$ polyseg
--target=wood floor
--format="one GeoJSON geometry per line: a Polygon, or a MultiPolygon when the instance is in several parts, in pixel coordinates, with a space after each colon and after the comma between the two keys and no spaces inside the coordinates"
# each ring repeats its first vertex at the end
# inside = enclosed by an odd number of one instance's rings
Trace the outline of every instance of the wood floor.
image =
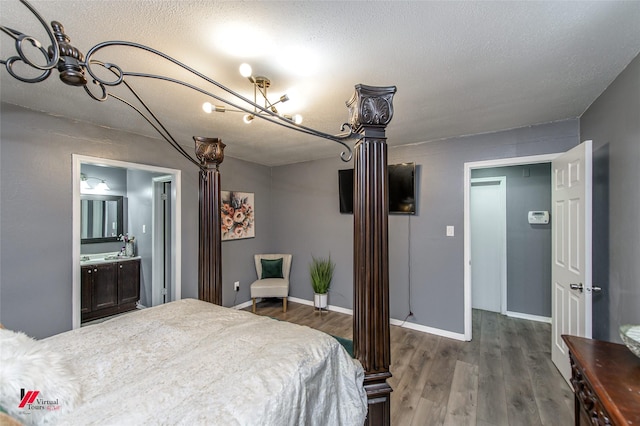
{"type": "MultiPolygon", "coordinates": [[[[473,341],[463,342],[391,325],[391,378],[388,382],[394,390],[391,397],[392,425],[498,425],[573,425],[573,393],[552,363],[550,356],[550,324],[511,318],[492,312],[473,310],[473,341]]],[[[311,307],[289,302],[288,313],[282,313],[282,302],[277,300],[267,300],[258,304],[257,313],[315,328],[328,333],[352,339],[352,316],[330,311],[321,315],[311,307]]]]}

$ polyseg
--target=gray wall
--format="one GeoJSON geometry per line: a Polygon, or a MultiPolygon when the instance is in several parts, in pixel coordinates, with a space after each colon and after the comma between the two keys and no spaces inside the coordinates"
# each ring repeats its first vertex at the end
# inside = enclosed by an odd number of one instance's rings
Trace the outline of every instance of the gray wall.
{"type": "MultiPolygon", "coordinates": [[[[72,153],[171,168],[182,170],[182,297],[197,297],[198,221],[198,172],[196,167],[178,155],[163,141],[40,113],[3,103],[0,108],[0,321],[9,328],[23,331],[37,339],[71,329],[72,277],[72,153]]],[[[229,306],[234,300],[233,280],[241,280],[242,285],[238,301],[248,300],[248,282],[254,280],[255,272],[249,253],[264,251],[270,244],[269,185],[270,169],[265,167],[228,158],[221,167],[223,188],[256,192],[257,231],[255,239],[223,243],[223,303],[229,306]]],[[[175,135],[181,139],[191,141],[191,135],[175,135]]]]}
{"type": "Polygon", "coordinates": [[[528,223],[527,212],[533,210],[551,210],[551,164],[547,163],[518,166],[478,169],[472,171],[472,178],[506,176],[507,259],[507,311],[551,317],[551,225],[532,225],[528,223]]]}
{"type": "MultiPolygon", "coordinates": [[[[415,317],[408,319],[419,324],[463,334],[464,323],[463,274],[463,175],[465,162],[563,152],[579,143],[578,119],[557,122],[494,133],[389,148],[389,163],[414,162],[418,165],[418,210],[415,216],[389,216],[389,236],[390,312],[392,318],[403,319],[408,315],[410,306],[415,317]],[[455,225],[455,237],[445,237],[446,225],[455,225]]],[[[272,203],[274,207],[273,238],[277,249],[294,253],[292,272],[291,296],[308,299],[312,296],[307,269],[312,254],[316,256],[331,254],[337,264],[329,304],[352,309],[352,261],[353,216],[339,214],[337,169],[353,167],[340,161],[336,152],[336,158],[319,161],[277,167],[273,169],[272,203]]]]}
{"type": "Polygon", "coordinates": [[[593,249],[594,268],[593,273],[594,284],[602,287],[604,291],[594,296],[593,338],[620,342],[618,327],[623,324],[640,324],[640,118],[640,56],[637,56],[627,67],[588,109],[580,119],[580,135],[582,140],[593,140],[594,159],[593,226],[594,230],[593,249]]]}
{"type": "Polygon", "coordinates": [[[249,285],[257,279],[253,256],[259,253],[272,253],[274,244],[272,226],[273,216],[271,212],[272,202],[270,195],[271,177],[271,168],[227,157],[221,166],[221,184],[222,190],[247,192],[254,192],[255,238],[227,241],[222,242],[222,253],[223,265],[222,269],[223,291],[223,306],[232,306],[250,300],[249,285]],[[240,281],[240,290],[236,293],[233,289],[233,281],[240,281]]]}
{"type": "Polygon", "coordinates": [[[326,257],[330,255],[336,266],[334,277],[328,298],[329,304],[351,309],[353,302],[353,214],[339,214],[338,179],[338,169],[352,167],[352,163],[344,163],[339,158],[340,150],[336,147],[336,156],[329,159],[295,164],[273,168],[271,200],[274,212],[272,225],[274,248],[276,252],[293,253],[290,277],[290,296],[313,301],[313,293],[309,276],[309,265],[312,255],[316,257],[326,257]]]}

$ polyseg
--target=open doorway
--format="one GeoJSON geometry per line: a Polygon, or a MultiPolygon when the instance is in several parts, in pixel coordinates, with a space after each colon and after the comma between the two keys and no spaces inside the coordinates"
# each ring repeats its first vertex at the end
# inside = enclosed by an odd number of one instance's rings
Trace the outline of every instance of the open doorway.
{"type": "MultiPolygon", "coordinates": [[[[465,167],[464,176],[465,180],[464,193],[464,292],[465,302],[464,335],[465,340],[472,340],[472,324],[473,290],[472,284],[473,278],[472,260],[471,225],[472,221],[471,206],[472,182],[474,175],[476,178],[487,177],[473,172],[479,170],[513,166],[523,166],[533,164],[549,163],[561,154],[550,154],[544,155],[482,161],[469,163],[465,163],[465,167]]],[[[504,290],[500,293],[501,305],[501,311],[504,313],[509,313],[509,307],[507,299],[508,293],[505,283],[504,290]]],[[[549,319],[542,316],[530,315],[519,315],[511,311],[511,315],[531,319],[549,321],[549,319]]],[[[546,260],[550,265],[551,261],[551,255],[546,260]]],[[[506,255],[503,260],[506,262],[506,255]]],[[[521,219],[526,220],[526,216],[521,219]]],[[[502,272],[506,275],[506,271],[502,272]]]]}
{"type": "Polygon", "coordinates": [[[167,272],[162,278],[169,290],[165,301],[181,299],[181,204],[180,187],[181,171],[179,170],[73,154],[72,159],[73,193],[73,232],[72,257],[73,261],[72,322],[73,329],[80,327],[81,321],[82,294],[81,287],[81,243],[81,194],[80,181],[83,167],[102,168],[106,174],[108,170],[117,170],[125,175],[125,183],[120,185],[120,192],[124,195],[125,207],[123,233],[136,236],[136,253],[141,259],[141,273],[140,305],[151,306],[153,277],[156,267],[167,272]],[[167,182],[168,213],[164,214],[162,227],[166,235],[166,250],[159,252],[155,251],[156,230],[159,226],[154,204],[152,200],[154,191],[154,178],[159,178],[167,182]]]}
{"type": "Polygon", "coordinates": [[[472,177],[470,192],[470,210],[471,258],[473,262],[471,281],[472,281],[472,308],[505,314],[507,306],[506,302],[507,298],[507,231],[506,176],[496,176],[494,177],[472,177]]]}

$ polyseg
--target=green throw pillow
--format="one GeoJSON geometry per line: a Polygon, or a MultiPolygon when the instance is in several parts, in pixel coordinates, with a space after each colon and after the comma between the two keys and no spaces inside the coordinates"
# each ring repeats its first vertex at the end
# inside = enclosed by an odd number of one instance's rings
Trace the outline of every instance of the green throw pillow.
{"type": "Polygon", "coordinates": [[[283,257],[282,258],[270,260],[266,259],[261,259],[262,270],[262,274],[261,279],[272,278],[284,278],[282,271],[283,257]]]}

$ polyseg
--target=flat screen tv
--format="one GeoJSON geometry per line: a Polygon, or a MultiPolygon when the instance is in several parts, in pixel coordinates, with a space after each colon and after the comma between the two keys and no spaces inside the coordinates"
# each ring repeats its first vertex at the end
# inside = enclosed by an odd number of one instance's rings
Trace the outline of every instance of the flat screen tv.
{"type": "MultiPolygon", "coordinates": [[[[394,214],[415,214],[416,210],[415,171],[416,168],[415,163],[402,163],[400,164],[388,165],[389,213],[394,214]]],[[[340,213],[353,213],[354,186],[353,175],[353,169],[339,170],[339,191],[340,213]]]]}

